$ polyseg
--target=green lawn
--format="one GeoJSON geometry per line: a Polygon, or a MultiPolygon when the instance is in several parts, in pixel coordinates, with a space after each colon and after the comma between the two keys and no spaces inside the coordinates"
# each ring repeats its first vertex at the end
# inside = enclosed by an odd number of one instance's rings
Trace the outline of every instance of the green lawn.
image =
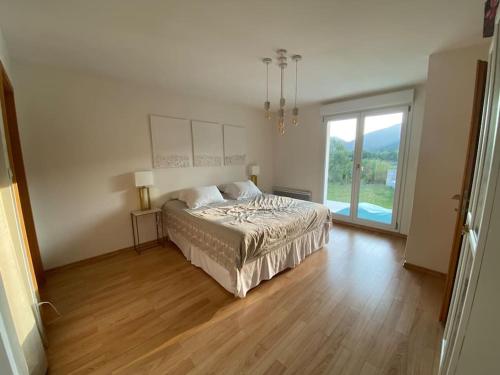
{"type": "MultiPolygon", "coordinates": [[[[360,202],[365,202],[377,205],[386,208],[393,209],[394,189],[388,187],[383,184],[363,184],[362,182],[360,193],[360,202]]],[[[327,199],[329,200],[343,202],[350,202],[351,196],[351,185],[329,182],[328,188],[327,199]]]]}

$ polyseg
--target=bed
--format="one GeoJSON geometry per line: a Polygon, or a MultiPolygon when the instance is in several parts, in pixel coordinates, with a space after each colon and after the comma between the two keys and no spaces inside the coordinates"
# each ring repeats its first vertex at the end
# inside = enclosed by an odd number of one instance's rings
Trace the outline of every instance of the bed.
{"type": "Polygon", "coordinates": [[[183,201],[177,200],[167,201],[163,206],[164,220],[169,238],[179,247],[183,254],[192,264],[201,268],[227,290],[237,297],[244,298],[249,290],[258,285],[261,281],[270,279],[279,272],[296,266],[312,253],[323,248],[329,239],[329,231],[331,219],[330,212],[325,206],[318,204],[275,195],[263,194],[253,198],[240,200],[226,200],[190,210],[183,201]]]}

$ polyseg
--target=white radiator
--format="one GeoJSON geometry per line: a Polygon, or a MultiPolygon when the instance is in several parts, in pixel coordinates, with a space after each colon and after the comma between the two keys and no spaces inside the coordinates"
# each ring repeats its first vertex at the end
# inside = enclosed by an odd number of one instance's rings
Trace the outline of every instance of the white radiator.
{"type": "Polygon", "coordinates": [[[312,194],[310,191],[290,188],[280,187],[273,187],[273,194],[275,195],[284,196],[292,198],[297,199],[308,201],[312,201],[312,194]]]}

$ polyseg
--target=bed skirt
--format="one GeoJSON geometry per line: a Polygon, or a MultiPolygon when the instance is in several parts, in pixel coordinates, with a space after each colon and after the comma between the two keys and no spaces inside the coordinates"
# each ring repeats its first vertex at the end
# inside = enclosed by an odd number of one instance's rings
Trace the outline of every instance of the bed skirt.
{"type": "Polygon", "coordinates": [[[299,237],[280,248],[274,250],[245,264],[240,271],[236,267],[233,269],[227,269],[206,255],[202,249],[194,245],[179,232],[167,228],[167,230],[170,240],[178,246],[185,257],[194,265],[201,268],[227,290],[232,293],[237,297],[244,298],[249,290],[259,285],[261,281],[271,279],[273,276],[286,269],[295,267],[299,264],[309,255],[315,251],[322,249],[329,240],[329,232],[330,226],[328,222],[322,226],[299,237]]]}

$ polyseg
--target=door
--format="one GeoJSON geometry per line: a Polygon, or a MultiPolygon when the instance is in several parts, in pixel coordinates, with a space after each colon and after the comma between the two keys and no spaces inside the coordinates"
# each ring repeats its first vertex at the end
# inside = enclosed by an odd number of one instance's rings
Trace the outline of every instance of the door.
{"type": "Polygon", "coordinates": [[[498,173],[499,154],[498,135],[500,80],[498,79],[499,63],[497,56],[498,36],[498,21],[495,26],[495,34],[490,52],[486,95],[480,133],[470,200],[467,210],[465,223],[462,230],[463,236],[462,244],[446,326],[443,338],[440,371],[440,375],[450,375],[455,373],[473,301],[477,281],[480,269],[492,205],[491,201],[494,194],[493,184],[489,182],[490,178],[498,173]]]}
{"type": "Polygon", "coordinates": [[[0,104],[5,131],[8,154],[12,176],[12,186],[16,202],[22,232],[27,251],[27,256],[30,261],[30,268],[32,272],[34,286],[36,288],[44,283],[45,277],[35,227],[24,166],[20,137],[18,127],[13,88],[5,70],[0,61],[0,104]]]}
{"type": "Polygon", "coordinates": [[[390,230],[397,230],[397,224],[403,161],[405,132],[408,114],[408,107],[393,107],[390,108],[331,117],[327,122],[328,130],[327,181],[325,202],[332,212],[334,219],[390,230]]]}
{"type": "Polygon", "coordinates": [[[463,226],[466,222],[472,184],[472,182],[481,126],[481,120],[483,112],[483,105],[485,97],[487,78],[487,70],[488,64],[484,61],[478,61],[476,71],[476,81],[469,139],[465,169],[460,193],[450,199],[458,199],[458,211],[455,229],[454,239],[451,252],[444,297],[440,314],[440,321],[445,322],[447,317],[457,269],[460,252],[462,245],[463,226]]]}

